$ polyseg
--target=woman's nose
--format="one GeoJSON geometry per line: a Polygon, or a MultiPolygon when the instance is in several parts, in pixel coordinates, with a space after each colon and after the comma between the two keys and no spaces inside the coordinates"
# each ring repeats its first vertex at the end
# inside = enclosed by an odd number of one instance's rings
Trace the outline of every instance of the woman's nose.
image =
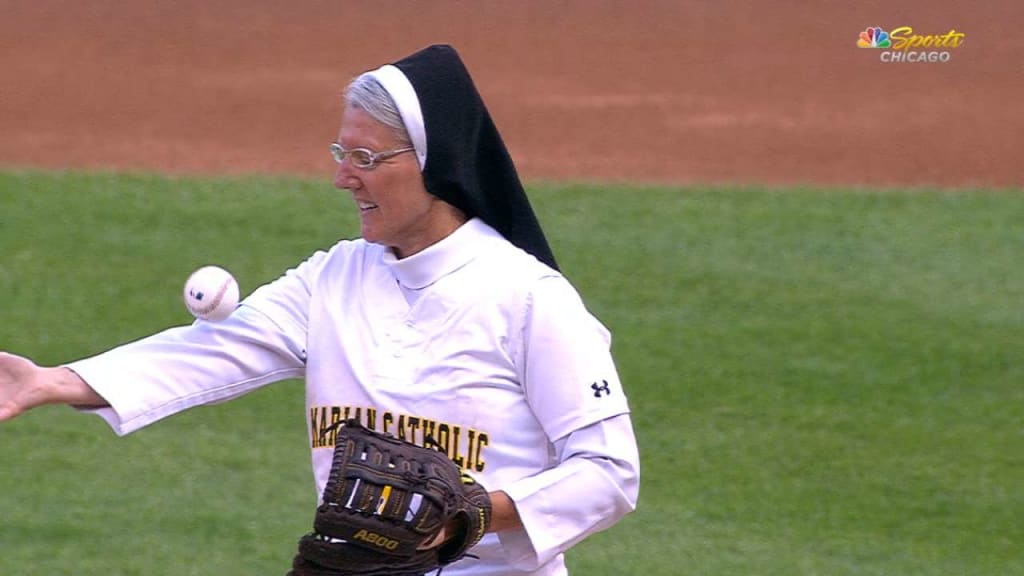
{"type": "Polygon", "coordinates": [[[350,189],[355,186],[357,182],[352,173],[350,164],[347,160],[338,164],[335,173],[333,183],[336,188],[341,189],[350,189]]]}

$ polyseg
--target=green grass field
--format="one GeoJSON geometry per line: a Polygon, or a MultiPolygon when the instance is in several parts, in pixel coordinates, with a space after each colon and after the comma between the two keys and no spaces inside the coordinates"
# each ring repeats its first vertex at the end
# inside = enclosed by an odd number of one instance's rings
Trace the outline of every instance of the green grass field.
{"type": "MultiPolygon", "coordinates": [[[[879,575],[1024,575],[1024,199],[1020,191],[906,191],[622,188],[581,185],[535,185],[530,193],[565,273],[615,336],[614,349],[630,397],[642,452],[643,482],[638,512],[571,551],[569,560],[575,576],[668,575],[879,575]]],[[[0,426],[0,575],[283,575],[298,537],[311,525],[314,497],[305,439],[301,383],[292,381],[267,388],[232,403],[191,411],[119,439],[97,418],[50,406],[0,426]]],[[[217,262],[235,272],[245,294],[323,246],[358,232],[349,199],[326,183],[282,178],[189,179],[139,175],[0,172],[0,348],[50,364],[84,356],[189,319],[180,301],[183,280],[198,265],[217,262]]]]}

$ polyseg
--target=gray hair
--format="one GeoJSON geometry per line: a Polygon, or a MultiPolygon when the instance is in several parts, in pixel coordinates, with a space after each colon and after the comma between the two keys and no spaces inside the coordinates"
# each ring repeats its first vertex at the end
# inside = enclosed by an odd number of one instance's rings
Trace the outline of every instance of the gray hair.
{"type": "Polygon", "coordinates": [[[411,140],[397,107],[392,97],[378,80],[368,73],[364,73],[353,80],[349,85],[345,94],[345,98],[347,105],[363,110],[373,119],[390,128],[402,144],[410,144],[411,140]]]}

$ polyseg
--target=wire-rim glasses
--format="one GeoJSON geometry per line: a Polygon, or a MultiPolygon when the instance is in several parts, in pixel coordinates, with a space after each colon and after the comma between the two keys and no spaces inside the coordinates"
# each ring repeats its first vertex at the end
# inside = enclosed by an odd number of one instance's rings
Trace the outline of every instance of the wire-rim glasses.
{"type": "Polygon", "coordinates": [[[347,158],[354,167],[364,170],[372,170],[381,162],[402,153],[414,151],[414,147],[407,147],[379,152],[374,152],[365,148],[355,148],[347,150],[337,143],[330,143],[329,150],[336,163],[340,164],[347,158]]]}

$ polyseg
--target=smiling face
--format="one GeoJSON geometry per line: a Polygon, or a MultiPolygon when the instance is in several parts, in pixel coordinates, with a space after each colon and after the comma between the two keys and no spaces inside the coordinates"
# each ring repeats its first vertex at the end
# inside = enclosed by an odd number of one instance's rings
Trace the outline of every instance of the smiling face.
{"type": "MultiPolygon", "coordinates": [[[[372,169],[366,170],[355,167],[348,158],[339,164],[334,179],[336,188],[350,190],[359,211],[362,237],[367,241],[390,247],[398,258],[410,256],[443,239],[465,222],[466,218],[459,210],[426,191],[415,152],[408,152],[383,160],[372,169]]],[[[360,108],[346,106],[337,142],[345,149],[364,148],[377,152],[403,148],[409,145],[398,138],[392,129],[375,120],[360,108]]]]}

